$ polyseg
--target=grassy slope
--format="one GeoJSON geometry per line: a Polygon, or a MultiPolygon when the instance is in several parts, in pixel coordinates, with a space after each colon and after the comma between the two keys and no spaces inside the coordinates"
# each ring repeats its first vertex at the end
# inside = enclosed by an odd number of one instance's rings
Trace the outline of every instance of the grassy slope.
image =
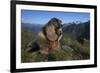
{"type": "Polygon", "coordinates": [[[27,46],[30,42],[35,40],[35,36],[32,32],[28,31],[22,31],[22,41],[21,56],[22,57],[21,60],[23,62],[36,62],[51,61],[57,61],[72,60],[80,60],[89,59],[90,52],[90,48],[89,44],[90,44],[89,40],[84,40],[84,43],[80,43],[76,40],[71,38],[72,37],[65,37],[65,35],[61,41],[61,46],[62,48],[58,50],[54,51],[53,51],[49,54],[47,55],[43,54],[38,51],[34,52],[28,52],[27,50],[27,46]]]}

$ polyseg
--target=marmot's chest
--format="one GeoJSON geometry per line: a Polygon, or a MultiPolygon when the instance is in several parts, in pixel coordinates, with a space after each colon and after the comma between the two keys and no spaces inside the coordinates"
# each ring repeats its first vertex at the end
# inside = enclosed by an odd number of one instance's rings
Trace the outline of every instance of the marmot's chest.
{"type": "Polygon", "coordinates": [[[52,41],[54,42],[49,42],[45,43],[45,46],[48,47],[49,50],[55,50],[59,48],[59,42],[57,41],[52,41]]]}
{"type": "Polygon", "coordinates": [[[47,36],[46,34],[47,38],[51,41],[53,41],[57,40],[58,36],[55,31],[54,27],[50,27],[46,30],[47,36]]]}

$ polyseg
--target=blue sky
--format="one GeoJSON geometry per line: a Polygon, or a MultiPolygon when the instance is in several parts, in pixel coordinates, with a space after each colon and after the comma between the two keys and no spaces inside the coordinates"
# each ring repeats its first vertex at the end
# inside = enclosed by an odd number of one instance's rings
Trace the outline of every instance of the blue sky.
{"type": "Polygon", "coordinates": [[[27,23],[31,23],[42,24],[46,24],[51,18],[55,17],[59,19],[64,23],[74,22],[73,21],[75,22],[78,21],[84,22],[90,20],[90,14],[88,13],[84,13],[80,12],[82,13],[76,12],[62,12],[48,11],[43,11],[29,10],[21,10],[21,21],[27,23]]]}

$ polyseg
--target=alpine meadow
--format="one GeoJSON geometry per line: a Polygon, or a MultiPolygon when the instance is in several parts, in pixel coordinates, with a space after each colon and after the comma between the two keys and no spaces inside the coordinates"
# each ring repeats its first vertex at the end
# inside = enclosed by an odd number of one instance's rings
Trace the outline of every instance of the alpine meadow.
{"type": "Polygon", "coordinates": [[[80,60],[86,60],[90,59],[90,15],[89,13],[73,12],[62,12],[44,11],[26,10],[21,10],[21,61],[22,63],[37,62],[62,61],[80,60]],[[45,40],[43,39],[44,40],[39,39],[38,36],[41,37],[37,34],[39,34],[39,32],[44,32],[41,34],[44,34],[45,40]],[[52,43],[49,42],[49,46],[48,48],[48,39],[50,40],[54,40],[55,41],[51,41],[52,43]],[[60,40],[56,39],[59,40],[56,42],[55,40],[57,36],[60,40]],[[47,27],[46,30],[44,30],[44,27],[47,27]],[[48,29],[52,26],[52,28],[50,28],[50,32],[48,29]],[[62,29],[61,30],[61,31],[58,30],[62,29]],[[59,28],[58,26],[59,23],[59,28]],[[54,32],[53,30],[54,27],[54,32]],[[51,25],[52,24],[54,25],[51,25]],[[42,44],[41,42],[42,41],[42,44]]]}

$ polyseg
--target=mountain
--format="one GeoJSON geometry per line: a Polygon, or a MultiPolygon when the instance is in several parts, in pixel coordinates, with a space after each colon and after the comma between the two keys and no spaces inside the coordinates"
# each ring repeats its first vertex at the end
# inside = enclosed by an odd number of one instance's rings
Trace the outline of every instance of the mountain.
{"type": "MultiPolygon", "coordinates": [[[[63,31],[65,36],[68,36],[72,38],[78,39],[82,38],[80,39],[85,39],[89,40],[90,38],[90,21],[86,21],[88,22],[77,22],[67,23],[63,24],[63,31]]],[[[21,23],[21,28],[27,30],[29,30],[36,33],[40,31],[43,26],[44,25],[39,24],[35,24],[25,23],[21,23]]]]}
{"type": "Polygon", "coordinates": [[[64,35],[74,37],[72,38],[80,39],[78,38],[84,39],[88,39],[89,41],[90,37],[90,21],[85,22],[76,24],[78,23],[70,23],[70,25],[66,24],[65,23],[63,29],[64,35]],[[65,27],[65,25],[66,25],[66,26],[65,27]]]}
{"type": "Polygon", "coordinates": [[[25,23],[21,23],[21,29],[29,30],[30,31],[35,32],[39,32],[41,30],[42,26],[41,24],[35,24],[25,23]]]}

